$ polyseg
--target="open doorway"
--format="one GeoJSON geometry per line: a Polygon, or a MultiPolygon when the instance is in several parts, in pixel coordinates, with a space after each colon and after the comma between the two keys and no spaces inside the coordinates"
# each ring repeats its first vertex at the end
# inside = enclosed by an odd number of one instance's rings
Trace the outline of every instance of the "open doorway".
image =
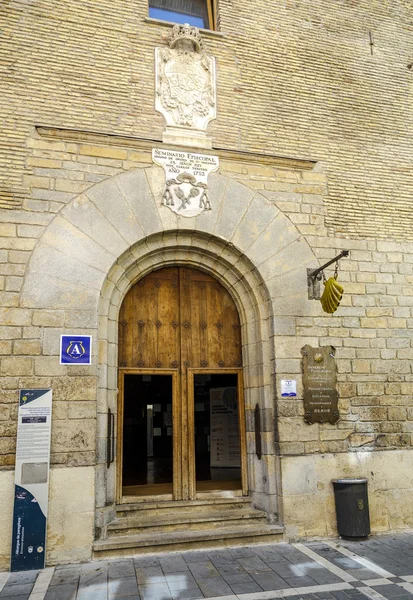
{"type": "Polygon", "coordinates": [[[241,441],[239,423],[238,388],[238,374],[204,373],[194,373],[194,421],[196,486],[197,492],[220,490],[242,490],[241,447],[241,441]]]}
{"type": "Polygon", "coordinates": [[[173,481],[173,466],[172,375],[144,374],[125,374],[124,381],[123,447],[123,464],[122,469],[123,495],[144,495],[172,493],[173,481]]]}

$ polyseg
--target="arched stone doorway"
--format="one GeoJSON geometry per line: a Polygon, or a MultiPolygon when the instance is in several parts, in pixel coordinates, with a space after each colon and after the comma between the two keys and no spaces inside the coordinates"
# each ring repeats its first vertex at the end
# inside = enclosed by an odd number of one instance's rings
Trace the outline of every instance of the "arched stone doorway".
{"type": "MultiPolygon", "coordinates": [[[[121,256],[109,272],[102,289],[99,320],[101,333],[99,363],[99,409],[103,414],[99,436],[103,447],[106,443],[106,422],[104,418],[108,409],[116,413],[118,404],[118,342],[119,316],[122,303],[129,290],[141,279],[155,270],[170,266],[182,266],[200,269],[221,283],[233,299],[239,316],[242,350],[242,364],[246,420],[248,492],[254,506],[263,509],[274,519],[280,516],[280,494],[281,490],[278,458],[275,437],[275,422],[274,362],[271,305],[266,285],[249,259],[232,245],[216,237],[192,231],[172,231],[153,235],[137,243],[121,256]],[[258,404],[262,425],[263,454],[261,460],[256,457],[254,437],[254,409],[258,404]]],[[[99,527],[113,519],[116,501],[116,461],[107,469],[104,453],[97,472],[97,522],[99,527]]]]}
{"type": "Polygon", "coordinates": [[[228,291],[214,278],[199,269],[174,266],[155,270],[138,281],[125,296],[119,315],[119,373],[117,502],[129,503],[137,496],[155,496],[159,499],[197,499],[210,492],[248,493],[240,321],[236,306],[228,291]]]}
{"type": "MultiPolygon", "coordinates": [[[[38,311],[54,311],[59,317],[58,325],[44,329],[45,346],[41,372],[55,377],[55,400],[66,400],[67,384],[79,379],[79,385],[86,385],[91,398],[96,404],[96,420],[89,419],[90,439],[95,439],[93,464],[66,467],[65,478],[72,477],[77,481],[89,479],[88,495],[95,498],[95,512],[87,508],[87,535],[92,538],[93,525],[97,536],[115,516],[116,500],[116,458],[108,465],[108,410],[116,415],[118,392],[118,321],[121,304],[129,289],[140,279],[155,269],[172,265],[199,268],[218,280],[229,292],[235,303],[240,318],[245,398],[248,475],[248,489],[252,503],[282,521],[280,462],[277,449],[276,387],[275,383],[278,324],[285,316],[307,314],[310,309],[303,280],[302,265],[314,262],[315,258],[308,244],[288,218],[263,194],[219,174],[211,174],[209,180],[210,196],[215,209],[191,219],[179,217],[160,204],[164,175],[156,166],[122,174],[98,184],[68,203],[55,217],[38,240],[27,269],[21,295],[21,306],[38,311]],[[91,367],[71,369],[70,374],[62,367],[56,368],[59,335],[80,328],[93,336],[94,357],[91,367]],[[257,404],[261,414],[263,451],[261,461],[255,456],[253,414],[257,404]]],[[[65,502],[72,491],[65,489],[60,501],[65,502]]],[[[51,472],[57,476],[63,471],[60,466],[51,472]]]]}

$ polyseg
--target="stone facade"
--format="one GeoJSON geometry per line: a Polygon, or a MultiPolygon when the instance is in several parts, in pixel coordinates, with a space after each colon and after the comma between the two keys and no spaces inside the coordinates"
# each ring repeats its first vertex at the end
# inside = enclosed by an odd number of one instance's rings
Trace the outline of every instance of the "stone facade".
{"type": "Polygon", "coordinates": [[[335,519],[331,479],[340,476],[367,476],[370,480],[372,530],[376,532],[413,527],[409,505],[413,484],[410,464],[413,435],[413,263],[411,142],[412,75],[411,7],[404,1],[360,2],[289,2],[236,5],[228,0],[219,2],[220,31],[203,34],[208,53],[217,59],[217,118],[208,127],[221,168],[208,177],[213,210],[185,220],[160,202],[165,182],[163,169],[152,163],[152,148],[162,148],[163,119],[153,108],[154,49],[168,32],[166,25],[146,20],[146,2],[71,5],[40,0],[34,3],[5,5],[5,87],[0,112],[5,125],[0,134],[7,152],[0,155],[0,298],[1,302],[0,351],[0,499],[6,509],[0,520],[0,565],[7,568],[10,548],[13,475],[18,389],[53,387],[52,465],[48,549],[48,564],[89,559],[94,537],[114,512],[115,468],[106,469],[106,411],[117,407],[117,315],[123,298],[132,284],[155,267],[172,264],[200,265],[228,288],[238,307],[242,328],[250,491],[255,504],[283,522],[289,539],[335,534],[335,519]],[[335,424],[304,424],[301,376],[301,349],[305,344],[336,347],[340,420],[335,424]],[[346,291],[336,314],[324,315],[319,302],[307,300],[306,268],[320,265],[343,249],[350,249],[350,257],[341,261],[339,279],[346,291]],[[61,367],[58,358],[61,333],[91,333],[95,347],[92,366],[61,367]],[[252,410],[258,401],[263,416],[263,461],[255,460],[252,410]],[[297,399],[280,398],[280,379],[298,379],[297,399]],[[61,528],[70,521],[74,529],[61,528]]]}

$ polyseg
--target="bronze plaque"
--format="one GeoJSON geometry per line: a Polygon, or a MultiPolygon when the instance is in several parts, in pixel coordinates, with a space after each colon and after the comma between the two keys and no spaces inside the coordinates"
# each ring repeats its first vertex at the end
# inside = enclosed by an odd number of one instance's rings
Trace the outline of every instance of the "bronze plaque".
{"type": "Polygon", "coordinates": [[[305,410],[304,420],[309,423],[322,422],[336,423],[339,419],[337,382],[335,357],[335,348],[331,346],[316,348],[307,345],[302,348],[303,362],[304,411],[305,410]]]}

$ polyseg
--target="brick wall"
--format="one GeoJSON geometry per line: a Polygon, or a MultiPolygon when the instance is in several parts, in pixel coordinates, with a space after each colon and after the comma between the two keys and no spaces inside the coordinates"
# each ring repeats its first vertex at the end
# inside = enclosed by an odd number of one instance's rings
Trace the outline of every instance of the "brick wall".
{"type": "MultiPolygon", "coordinates": [[[[413,189],[411,134],[412,125],[413,75],[412,6],[405,0],[385,0],[373,3],[369,0],[330,2],[326,0],[254,0],[254,4],[234,0],[219,0],[221,35],[207,34],[206,47],[218,60],[218,119],[209,126],[216,147],[317,159],[325,163],[328,175],[328,193],[326,199],[326,223],[337,236],[413,239],[411,197],[413,189]]],[[[11,0],[0,7],[0,15],[3,23],[0,56],[3,65],[0,145],[6,151],[0,153],[0,203],[7,207],[19,206],[30,198],[30,187],[35,169],[51,167],[30,163],[27,142],[34,125],[42,124],[120,134],[160,140],[163,127],[162,117],[154,112],[153,83],[153,53],[169,30],[156,22],[146,22],[147,0],[86,1],[79,3],[11,0]]],[[[67,193],[64,182],[58,192],[67,193]]]]}

